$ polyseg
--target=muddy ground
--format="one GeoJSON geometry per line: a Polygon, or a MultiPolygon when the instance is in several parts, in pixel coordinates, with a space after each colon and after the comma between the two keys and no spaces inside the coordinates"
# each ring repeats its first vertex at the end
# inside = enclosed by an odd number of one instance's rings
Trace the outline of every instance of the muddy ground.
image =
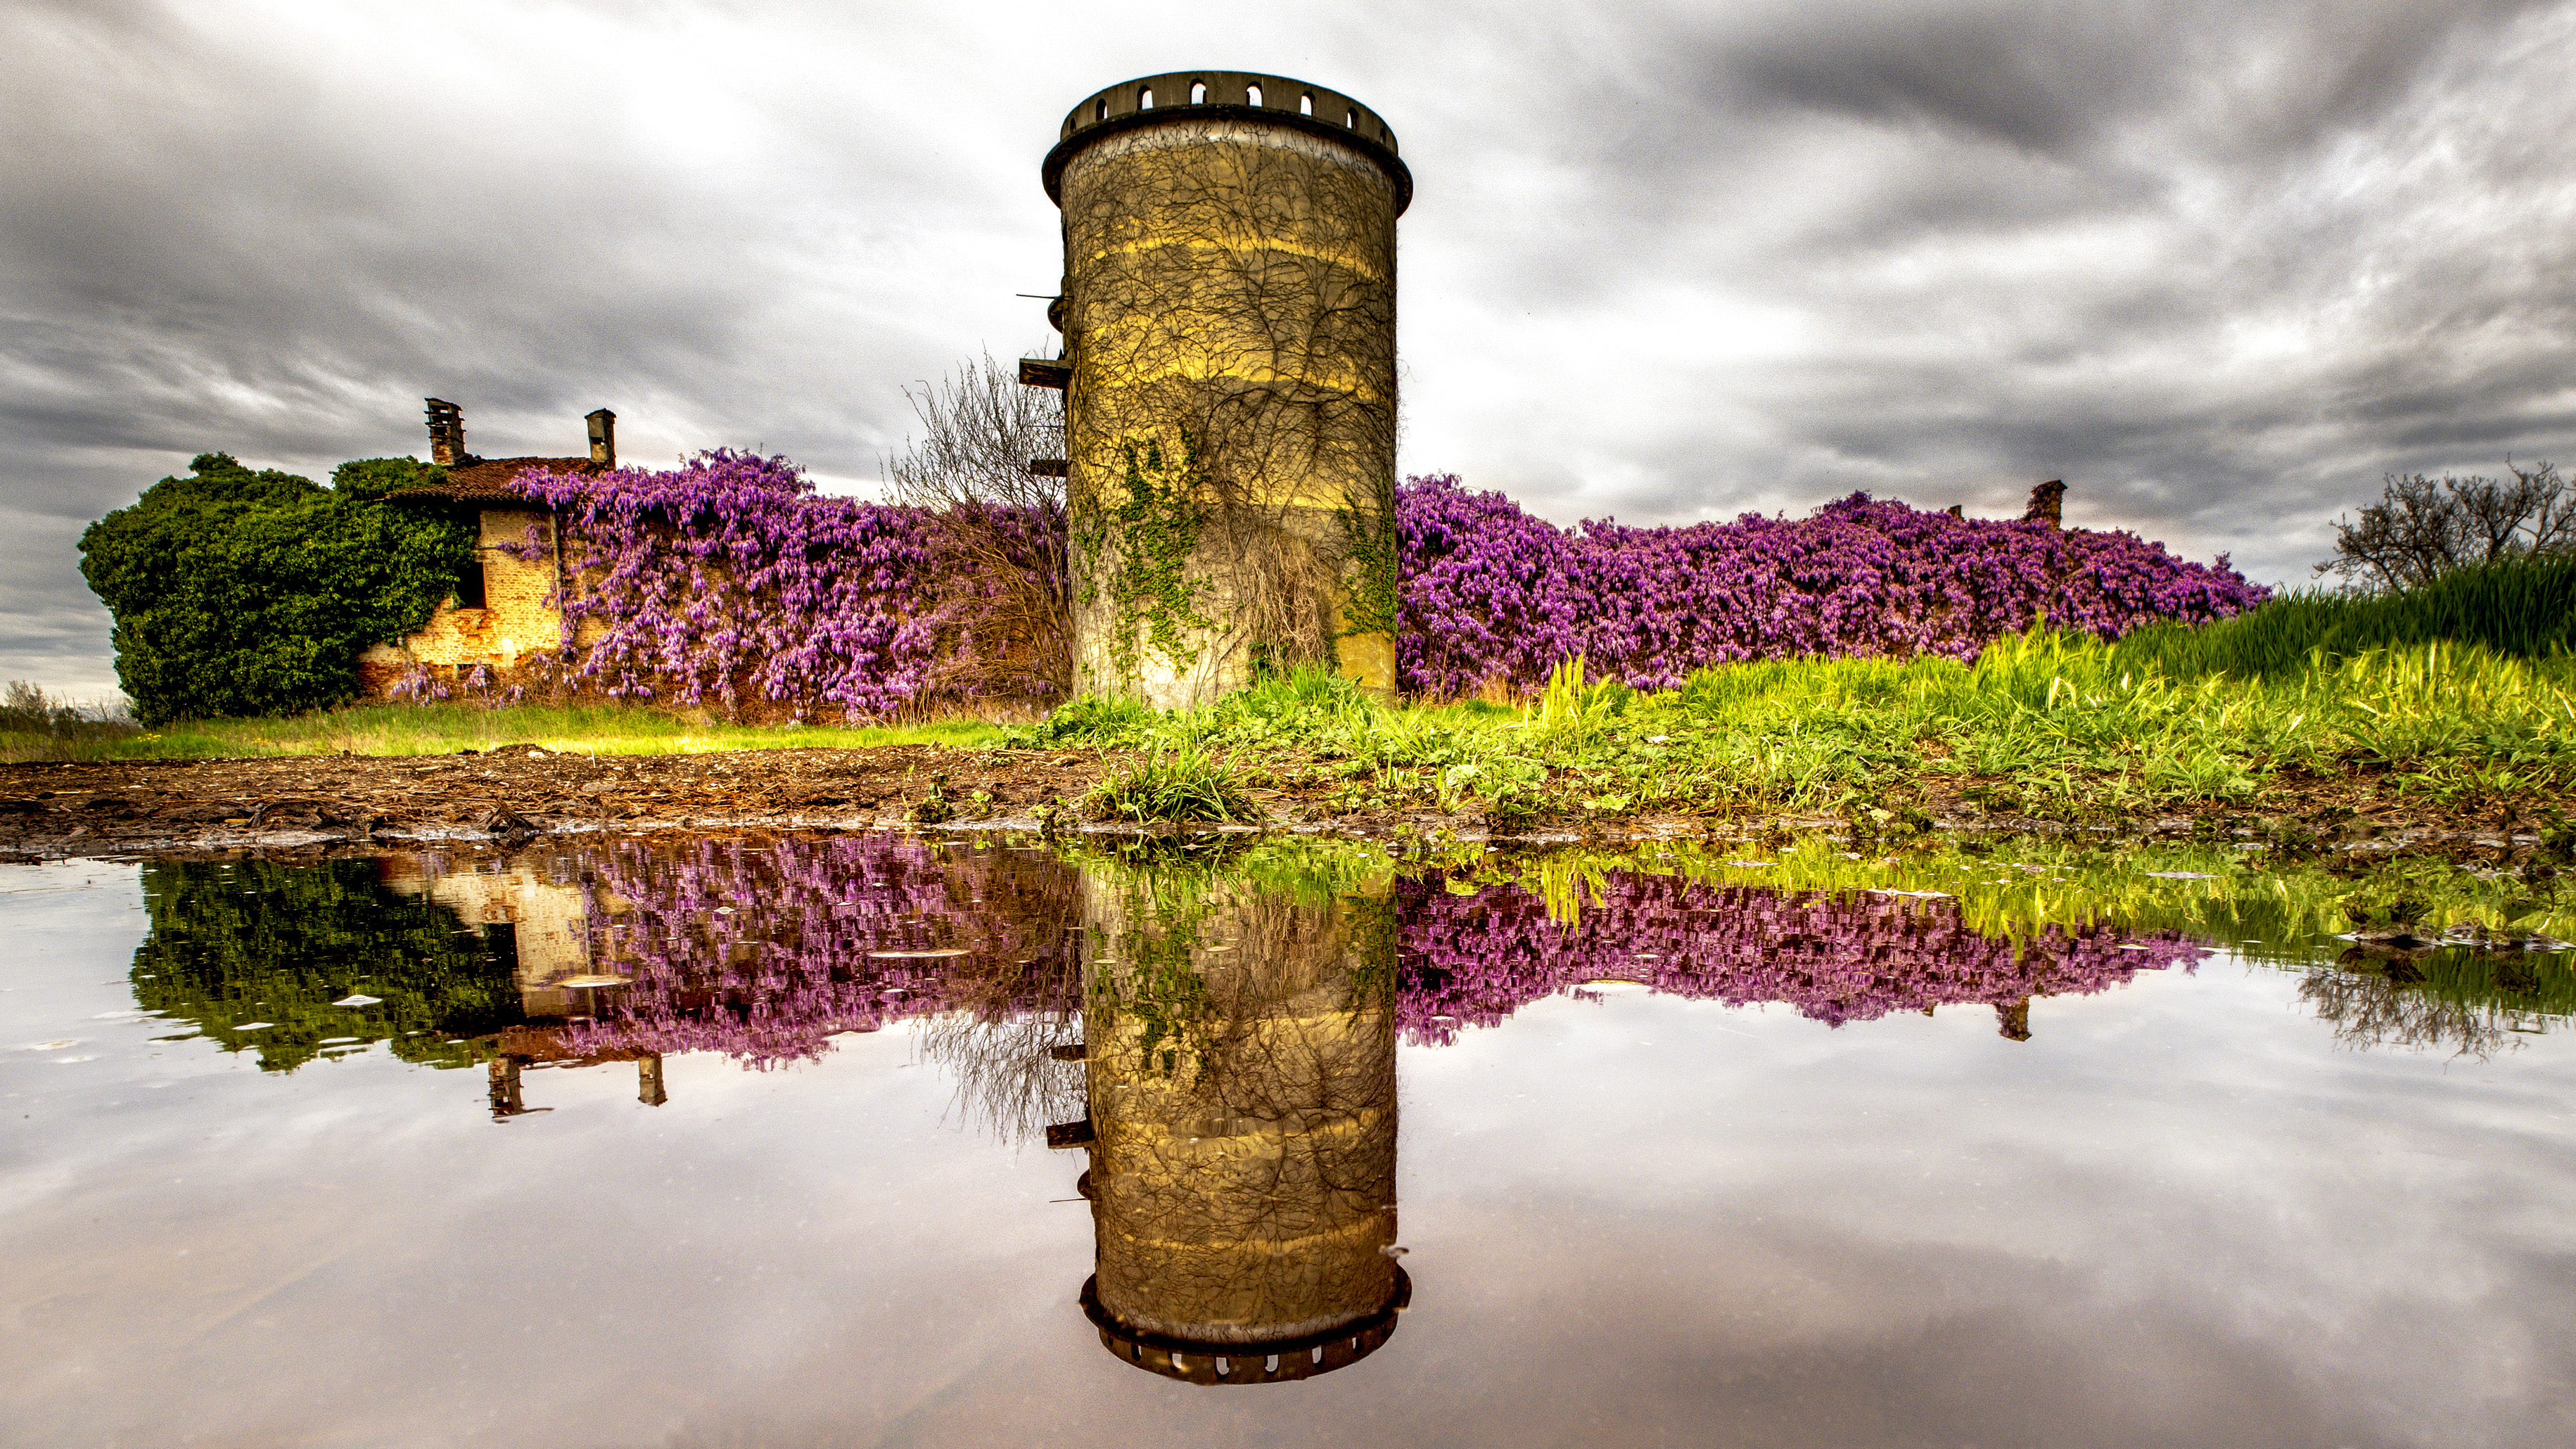
{"type": "MultiPolygon", "coordinates": [[[[0,860],[440,841],[518,841],[545,833],[676,830],[1075,827],[1074,805],[1122,757],[1090,751],[964,750],[935,746],[745,751],[697,755],[589,756],[515,745],[488,752],[422,757],[293,756],[227,760],[0,764],[0,860]]],[[[2422,804],[2375,800],[2351,781],[2290,783],[2260,811],[2228,810],[2117,822],[2120,836],[2286,837],[2345,849],[2515,850],[2541,838],[2529,811],[2443,812],[2422,804]]],[[[1492,832],[1481,817],[1393,811],[1337,812],[1308,791],[1254,791],[1274,827],[1368,835],[1445,832],[1460,838],[1635,838],[1841,824],[1835,820],[1670,817],[1523,820],[1492,832]]],[[[1921,791],[1882,816],[1891,833],[1928,827],[2062,830],[2069,827],[1986,812],[1959,790],[1921,791]]]]}
{"type": "Polygon", "coordinates": [[[1077,799],[1099,776],[1103,758],[1090,752],[964,751],[933,746],[843,750],[772,750],[660,756],[589,756],[516,745],[487,752],[418,757],[298,756],[219,760],[0,765],[0,850],[18,858],[302,845],[361,840],[516,839],[561,831],[745,828],[885,828],[917,819],[935,786],[957,821],[1015,817],[1034,824],[1042,808],[1077,799]]]}

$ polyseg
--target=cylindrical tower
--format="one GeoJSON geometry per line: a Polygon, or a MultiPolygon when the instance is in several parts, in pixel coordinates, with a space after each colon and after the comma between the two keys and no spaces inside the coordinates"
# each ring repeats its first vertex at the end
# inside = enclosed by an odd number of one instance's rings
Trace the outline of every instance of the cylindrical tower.
{"type": "Polygon", "coordinates": [[[1303,1379],[1357,1361],[1387,1340],[1410,1289],[1394,1258],[1396,1113],[1393,906],[1390,880],[1347,881],[1329,895],[1221,884],[1181,891],[1089,872],[1080,887],[1086,933],[1085,1010],[1091,1165],[1082,1188],[1093,1204],[1097,1257],[1082,1303],[1111,1353],[1149,1371],[1202,1383],[1249,1384],[1303,1379]]]}
{"type": "Polygon", "coordinates": [[[1131,80],[1088,97],[1069,114],[1042,174],[1062,213],[1065,255],[1062,299],[1049,313],[1065,335],[1076,690],[1135,696],[1163,709],[1206,702],[1268,670],[1327,664],[1376,692],[1393,689],[1395,600],[1395,222],[1410,200],[1411,180],[1384,120],[1348,97],[1284,77],[1190,70],[1131,80]]]}

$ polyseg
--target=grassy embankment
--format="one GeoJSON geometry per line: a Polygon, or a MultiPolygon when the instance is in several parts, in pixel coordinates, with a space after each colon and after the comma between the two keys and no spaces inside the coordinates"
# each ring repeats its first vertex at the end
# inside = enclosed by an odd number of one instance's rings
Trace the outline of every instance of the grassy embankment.
{"type": "Polygon", "coordinates": [[[1321,674],[1274,680],[1203,709],[1160,715],[1131,704],[1081,700],[1034,727],[953,721],[892,729],[726,727],[636,708],[364,706],[275,721],[34,729],[0,718],[0,757],[53,759],[321,754],[429,754],[527,741],[555,750],[629,754],[920,743],[1139,751],[1086,802],[1094,815],[1130,819],[1253,820],[1272,812],[1282,791],[1313,812],[1443,811],[1507,823],[1661,812],[1720,815],[1781,812],[1887,822],[1938,808],[2080,820],[2133,819],[2146,812],[2408,808],[2554,820],[2576,794],[2576,559],[2465,572],[2412,595],[2371,599],[2298,594],[2216,626],[2151,628],[2112,644],[2041,633],[1999,641],[1972,667],[1937,658],[1764,661],[1699,671],[1678,690],[1642,694],[1565,669],[1526,705],[1382,705],[1321,674]]]}
{"type": "Polygon", "coordinates": [[[1644,694],[1564,668],[1529,706],[1385,707],[1322,675],[1272,681],[1204,709],[1160,716],[1130,705],[1085,700],[1011,736],[1029,744],[1141,749],[1142,761],[1105,782],[1088,805],[1111,818],[1241,818],[1256,811],[1263,786],[1289,790],[1337,810],[1481,813],[1491,820],[1781,812],[1889,821],[1937,806],[2069,820],[2122,820],[2157,811],[2316,811],[2384,806],[2555,819],[2576,795],[2576,559],[2466,572],[2413,595],[2372,599],[2296,594],[2243,617],[2202,628],[2157,627],[2112,644],[2039,632],[1997,642],[1973,667],[1938,658],[1766,661],[1698,671],[1680,689],[1644,694]]]}
{"type": "Polygon", "coordinates": [[[441,705],[358,705],[287,718],[181,721],[150,729],[115,723],[19,717],[0,710],[0,761],[45,760],[176,759],[339,754],[390,756],[445,754],[528,742],[555,751],[626,755],[717,752],[749,749],[939,744],[967,748],[989,745],[1001,737],[1000,726],[965,720],[881,728],[729,726],[646,708],[441,705]]]}

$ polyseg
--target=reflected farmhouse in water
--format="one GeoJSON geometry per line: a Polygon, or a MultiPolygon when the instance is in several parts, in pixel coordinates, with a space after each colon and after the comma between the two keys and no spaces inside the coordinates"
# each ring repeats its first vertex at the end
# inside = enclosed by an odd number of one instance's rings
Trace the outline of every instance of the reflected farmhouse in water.
{"type": "Polygon", "coordinates": [[[588,921],[594,906],[612,917],[624,908],[616,897],[552,881],[536,859],[523,857],[489,870],[435,871],[420,857],[384,857],[379,878],[397,895],[429,897],[493,945],[498,964],[508,972],[526,1022],[498,1033],[488,1065],[491,1109],[496,1121],[543,1109],[525,1105],[523,1073],[530,1065],[581,1066],[630,1059],[637,1064],[639,1101],[656,1107],[668,1101],[661,1052],[610,1047],[583,1053],[567,1049],[560,1034],[544,1026],[596,1015],[600,993],[628,986],[628,977],[593,969],[588,921]]]}

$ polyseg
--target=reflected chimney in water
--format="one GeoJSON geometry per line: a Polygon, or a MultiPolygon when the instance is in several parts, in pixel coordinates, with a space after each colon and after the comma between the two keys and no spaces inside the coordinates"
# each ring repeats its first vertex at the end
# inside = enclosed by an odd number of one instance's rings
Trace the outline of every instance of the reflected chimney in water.
{"type": "Polygon", "coordinates": [[[1995,1008],[1999,1023],[1998,1034],[2016,1042],[2030,1040],[2029,1018],[2031,998],[2026,996],[2009,1005],[1998,1003],[1995,1008]]]}
{"type": "Polygon", "coordinates": [[[1050,1130],[1051,1141],[1088,1151],[1081,1190],[1093,1205],[1097,1267],[1080,1298],[1106,1349],[1130,1365],[1198,1384],[1257,1384],[1306,1378],[1353,1363],[1384,1343],[1409,1299],[1410,1282],[1396,1261],[1395,917],[1391,878],[1319,898],[1220,884],[1155,909],[1142,887],[1088,872],[1080,886],[1089,957],[1084,974],[1088,1121],[1050,1130]]]}
{"type": "Polygon", "coordinates": [[[489,1098],[492,1115],[497,1122],[526,1112],[522,1087],[522,1064],[519,1058],[504,1054],[495,1056],[489,1063],[489,1098]]]}

